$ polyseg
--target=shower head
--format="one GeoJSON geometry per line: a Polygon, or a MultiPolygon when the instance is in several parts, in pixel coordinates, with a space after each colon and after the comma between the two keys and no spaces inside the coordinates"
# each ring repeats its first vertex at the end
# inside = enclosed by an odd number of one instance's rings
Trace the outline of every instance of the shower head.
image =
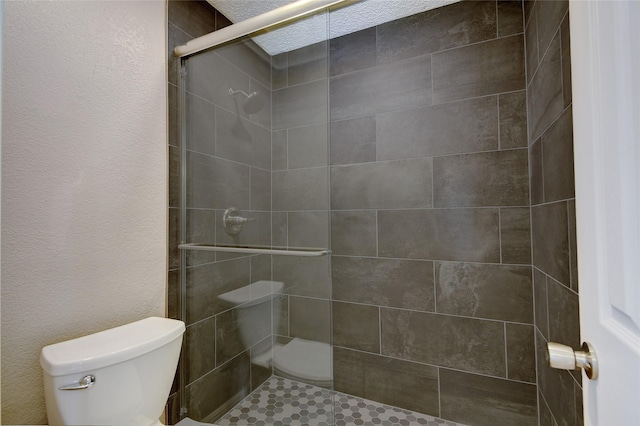
{"type": "Polygon", "coordinates": [[[263,107],[265,103],[265,99],[263,94],[261,92],[255,91],[249,94],[241,90],[235,90],[231,88],[229,90],[229,95],[234,96],[232,95],[240,94],[244,95],[246,99],[243,104],[243,109],[246,113],[250,114],[254,114],[260,111],[263,107]]]}

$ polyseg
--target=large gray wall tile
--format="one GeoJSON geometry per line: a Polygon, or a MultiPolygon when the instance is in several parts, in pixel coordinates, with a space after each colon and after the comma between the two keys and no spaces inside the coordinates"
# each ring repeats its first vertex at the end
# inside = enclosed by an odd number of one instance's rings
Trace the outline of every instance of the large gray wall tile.
{"type": "Polygon", "coordinates": [[[544,201],[544,190],[542,154],[542,143],[541,139],[539,139],[532,144],[529,150],[530,187],[531,197],[531,205],[542,204],[544,201]]]}
{"type": "Polygon", "coordinates": [[[250,205],[249,199],[250,193],[250,167],[221,159],[188,151],[187,156],[187,208],[212,208],[225,209],[231,206],[241,209],[248,209],[250,205]]]}
{"type": "Polygon", "coordinates": [[[414,109],[398,111],[377,115],[377,144],[378,160],[384,160],[421,157],[491,150],[498,148],[498,117],[497,100],[494,96],[414,109]]]}
{"type": "Polygon", "coordinates": [[[537,413],[537,398],[536,385],[521,383],[444,369],[440,369],[441,391],[441,417],[468,424],[493,426],[497,424],[508,425],[527,425],[534,426],[538,424],[537,413]]]}
{"type": "Polygon", "coordinates": [[[366,116],[382,112],[422,106],[431,105],[431,56],[423,56],[417,58],[385,65],[378,66],[355,72],[330,78],[330,114],[331,120],[338,120],[366,116]]]}
{"type": "Polygon", "coordinates": [[[327,124],[318,124],[288,130],[288,169],[328,166],[329,163],[328,158],[328,133],[327,124]]]}
{"type": "Polygon", "coordinates": [[[441,157],[433,158],[434,198],[434,207],[465,207],[488,206],[527,206],[529,201],[528,154],[527,149],[512,150],[441,157]]]}
{"type": "Polygon", "coordinates": [[[335,390],[353,395],[434,416],[439,416],[438,385],[438,373],[437,368],[431,366],[339,348],[334,348],[334,364],[335,390]]]}
{"type": "Polygon", "coordinates": [[[527,207],[516,208],[500,208],[500,231],[502,258],[502,263],[513,264],[531,264],[531,241],[530,218],[530,209],[527,207]]]}
{"type": "Polygon", "coordinates": [[[219,47],[215,50],[218,54],[237,67],[245,72],[268,88],[271,87],[271,59],[269,55],[251,39],[248,38],[219,47]]]}
{"type": "Polygon", "coordinates": [[[378,220],[379,256],[384,257],[443,260],[471,261],[497,263],[500,261],[498,218],[498,209],[438,209],[434,210],[410,210],[378,211],[378,220]]]}
{"type": "Polygon", "coordinates": [[[567,209],[566,202],[557,202],[553,203],[532,207],[532,232],[533,264],[547,274],[566,285],[570,285],[567,209]]]}
{"type": "Polygon", "coordinates": [[[325,78],[327,78],[328,50],[328,45],[326,40],[321,42],[310,45],[288,52],[288,83],[290,86],[309,82],[325,78]]]}
{"type": "Polygon", "coordinates": [[[520,91],[499,95],[500,139],[500,149],[508,149],[524,147],[528,147],[527,128],[526,91],[520,91]]]}
{"type": "Polygon", "coordinates": [[[309,212],[288,212],[288,242],[290,247],[306,248],[328,248],[329,244],[329,215],[327,211],[313,211],[309,212]]]}
{"type": "Polygon", "coordinates": [[[307,340],[329,343],[331,342],[331,304],[329,300],[291,296],[289,299],[290,331],[291,337],[298,337],[307,340]]]}
{"type": "Polygon", "coordinates": [[[556,37],[542,59],[538,68],[533,77],[528,89],[528,106],[529,140],[536,140],[549,125],[559,116],[563,109],[563,98],[562,77],[560,43],[559,37],[556,37]]]}
{"type": "Polygon", "coordinates": [[[268,171],[252,167],[250,171],[251,190],[250,197],[250,206],[251,210],[258,210],[271,211],[271,197],[272,193],[271,188],[271,173],[268,171]]]}
{"type": "Polygon", "coordinates": [[[568,222],[569,240],[570,262],[570,269],[571,289],[577,292],[579,291],[577,248],[577,240],[576,217],[575,200],[568,200],[567,204],[568,208],[568,222]]]}
{"type": "Polygon", "coordinates": [[[272,170],[276,171],[279,170],[285,170],[288,168],[287,149],[287,142],[288,134],[287,130],[281,130],[279,131],[274,131],[271,133],[272,143],[272,170]]]}
{"type": "Polygon", "coordinates": [[[333,301],[332,306],[333,345],[369,352],[380,353],[379,309],[379,307],[375,306],[348,303],[333,301]]]}
{"type": "Polygon", "coordinates": [[[417,207],[432,207],[432,162],[431,158],[404,160],[331,167],[331,207],[336,210],[347,209],[402,208],[417,207]]]}
{"type": "Polygon", "coordinates": [[[331,156],[330,161],[331,165],[359,163],[376,161],[376,116],[368,116],[354,119],[331,122],[330,138],[331,156]]]}
{"type": "Polygon", "coordinates": [[[425,311],[434,311],[434,286],[433,263],[428,261],[421,261],[394,259],[343,257],[333,255],[332,260],[332,273],[333,299],[338,300],[425,311]]]}
{"type": "Polygon", "coordinates": [[[563,285],[552,279],[548,279],[547,283],[549,318],[549,340],[567,345],[576,349],[580,347],[581,343],[580,336],[579,311],[579,306],[578,295],[563,285]]]}
{"type": "Polygon", "coordinates": [[[215,155],[216,117],[216,106],[210,102],[191,94],[186,94],[186,131],[187,145],[188,149],[210,155],[215,155]]]}
{"type": "Polygon", "coordinates": [[[377,256],[377,215],[376,211],[369,210],[365,211],[350,211],[332,211],[331,216],[331,245],[332,253],[338,255],[367,256],[377,256]]]}
{"type": "Polygon", "coordinates": [[[368,29],[363,30],[339,37],[330,40],[330,63],[329,68],[331,76],[342,74],[371,67],[376,65],[376,26],[368,29]]]}
{"type": "Polygon", "coordinates": [[[465,316],[528,323],[533,323],[533,309],[531,268],[527,266],[496,265],[450,262],[436,262],[435,269],[437,298],[436,302],[437,312],[465,316]]]}
{"type": "Polygon", "coordinates": [[[496,38],[496,4],[492,1],[475,1],[467,3],[463,2],[451,5],[448,7],[438,8],[383,24],[377,27],[378,63],[387,63],[491,39],[496,38]]]}
{"type": "Polygon", "coordinates": [[[187,306],[187,316],[186,323],[190,324],[221,312],[232,307],[228,302],[224,302],[218,296],[246,285],[250,284],[249,267],[249,258],[241,258],[227,261],[187,268],[187,294],[185,302],[187,306]]]}
{"type": "Polygon", "coordinates": [[[432,54],[433,68],[433,103],[441,103],[449,101],[523,89],[525,88],[524,52],[523,35],[516,35],[432,54]]]}
{"type": "Polygon", "coordinates": [[[448,367],[502,377],[506,377],[504,324],[499,322],[404,310],[381,308],[381,340],[382,354],[407,360],[448,367]]]}
{"type": "Polygon", "coordinates": [[[271,298],[265,301],[251,306],[235,308],[220,314],[216,316],[216,361],[217,365],[221,365],[258,342],[268,337],[271,333],[271,298]]]}
{"type": "Polygon", "coordinates": [[[532,383],[536,383],[536,373],[534,327],[527,325],[506,323],[506,329],[507,351],[507,364],[508,378],[510,379],[528,382],[532,383]]]}
{"type": "Polygon", "coordinates": [[[216,342],[215,335],[215,317],[211,317],[207,319],[191,325],[187,327],[185,334],[183,354],[183,361],[185,365],[185,383],[188,384],[209,372],[215,368],[215,346],[216,342]]]}
{"type": "Polygon", "coordinates": [[[568,108],[545,132],[542,136],[543,174],[545,202],[550,202],[575,197],[574,164],[573,147],[573,132],[572,109],[568,108]]]}
{"type": "Polygon", "coordinates": [[[218,108],[216,112],[217,125],[216,128],[216,156],[267,170],[271,170],[271,147],[270,132],[262,127],[252,123],[248,120],[237,115],[218,108]]]}
{"type": "MultiPolygon", "coordinates": [[[[216,239],[216,214],[215,210],[195,209],[187,209],[186,228],[187,238],[187,242],[202,244],[215,245],[216,239]]],[[[191,251],[186,251],[186,260],[187,266],[192,266],[201,264],[214,262],[216,253],[204,251],[191,251]]]]}
{"type": "Polygon", "coordinates": [[[205,2],[195,1],[190,2],[182,1],[175,1],[173,0],[168,2],[168,20],[190,34],[192,39],[216,30],[215,20],[216,14],[216,10],[209,4],[205,2]]]}
{"type": "Polygon", "coordinates": [[[283,293],[295,295],[324,298],[329,298],[330,294],[330,281],[329,262],[328,257],[307,257],[273,256],[273,280],[284,283],[283,293]]]}
{"type": "Polygon", "coordinates": [[[328,123],[327,112],[328,101],[327,80],[326,79],[272,91],[272,126],[274,130],[303,126],[313,124],[328,123]]]}
{"type": "Polygon", "coordinates": [[[498,26],[498,36],[502,37],[523,32],[524,29],[523,24],[523,18],[522,1],[516,0],[498,0],[497,4],[498,26]]]}
{"type": "Polygon", "coordinates": [[[328,181],[328,167],[318,167],[320,168],[301,169],[273,172],[272,176],[273,210],[278,211],[307,210],[327,210],[329,206],[328,181]]]}
{"type": "Polygon", "coordinates": [[[561,46],[563,93],[564,105],[565,109],[572,101],[571,67],[570,48],[569,16],[567,12],[561,26],[561,46]]]}
{"type": "Polygon", "coordinates": [[[538,22],[538,43],[541,53],[545,52],[549,47],[557,31],[560,26],[565,15],[568,11],[569,5],[569,0],[556,0],[552,1],[538,1],[535,7],[535,13],[537,14],[538,22]]]}
{"type": "Polygon", "coordinates": [[[542,334],[545,338],[549,338],[548,315],[548,307],[547,284],[547,276],[541,271],[534,267],[533,270],[534,294],[535,310],[535,323],[536,327],[542,334]]]}
{"type": "MultiPolygon", "coordinates": [[[[526,68],[527,84],[529,84],[538,67],[539,61],[539,57],[537,23],[537,17],[533,14],[525,30],[526,56],[526,68]]],[[[525,10],[527,5],[534,5],[534,1],[525,1],[525,10]]]]}

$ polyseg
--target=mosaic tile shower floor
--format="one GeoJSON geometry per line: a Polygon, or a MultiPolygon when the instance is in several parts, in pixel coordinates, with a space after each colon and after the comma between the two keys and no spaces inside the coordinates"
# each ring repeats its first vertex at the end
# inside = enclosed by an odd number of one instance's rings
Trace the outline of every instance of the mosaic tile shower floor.
{"type": "Polygon", "coordinates": [[[268,380],[215,423],[222,426],[243,425],[286,426],[343,426],[354,425],[411,426],[416,425],[439,426],[462,426],[461,424],[429,416],[411,411],[298,382],[275,376],[268,380]],[[335,410],[335,423],[332,419],[331,403],[335,410]]]}

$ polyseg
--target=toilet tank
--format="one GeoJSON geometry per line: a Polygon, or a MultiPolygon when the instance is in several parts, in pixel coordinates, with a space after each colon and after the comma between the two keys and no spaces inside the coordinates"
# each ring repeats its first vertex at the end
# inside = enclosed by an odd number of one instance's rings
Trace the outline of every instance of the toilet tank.
{"type": "Polygon", "coordinates": [[[170,392],[178,361],[185,327],[183,322],[165,318],[151,317],[132,323],[90,335],[48,346],[41,350],[40,362],[44,372],[44,386],[49,425],[150,425],[157,421],[161,415],[170,392]],[[87,376],[95,377],[92,385],[83,389],[65,390],[60,388],[79,387],[92,381],[87,376]]]}

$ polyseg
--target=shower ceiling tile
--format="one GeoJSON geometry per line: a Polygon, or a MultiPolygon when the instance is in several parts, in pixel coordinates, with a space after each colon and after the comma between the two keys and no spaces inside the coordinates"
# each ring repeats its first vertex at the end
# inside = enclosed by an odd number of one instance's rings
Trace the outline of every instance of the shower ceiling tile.
{"type": "MultiPolygon", "coordinates": [[[[364,0],[358,1],[348,0],[346,6],[333,8],[330,14],[330,27],[327,34],[327,24],[325,14],[319,14],[312,17],[298,21],[283,28],[255,37],[254,41],[271,55],[289,51],[324,40],[348,34],[377,25],[456,2],[459,0],[364,0]]],[[[206,0],[213,6],[233,22],[236,23],[267,12],[293,2],[290,0],[206,0]]]]}

